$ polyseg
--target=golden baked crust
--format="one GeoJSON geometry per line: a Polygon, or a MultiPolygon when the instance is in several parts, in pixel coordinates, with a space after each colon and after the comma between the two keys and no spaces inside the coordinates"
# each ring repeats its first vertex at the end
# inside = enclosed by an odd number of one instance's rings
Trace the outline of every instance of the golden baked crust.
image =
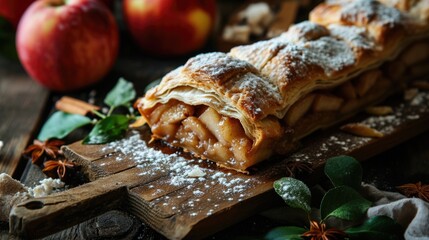
{"type": "MultiPolygon", "coordinates": [[[[166,75],[158,86],[151,90],[139,101],[138,108],[150,126],[161,126],[153,112],[163,104],[172,107],[177,105],[172,100],[196,107],[186,116],[180,118],[179,122],[192,117],[181,126],[178,122],[169,133],[155,131],[154,137],[166,140],[176,146],[183,147],[199,156],[210,158],[223,166],[243,171],[249,167],[273,154],[273,146],[283,146],[304,136],[318,128],[329,125],[352,114],[364,106],[379,100],[394,90],[397,84],[392,84],[387,75],[391,74],[376,70],[383,64],[383,69],[391,67],[387,62],[397,58],[402,51],[412,43],[428,36],[428,1],[383,0],[383,3],[373,0],[335,0],[320,4],[310,14],[310,20],[295,25],[279,37],[250,45],[235,47],[228,53],[205,53],[192,58],[184,65],[166,75]],[[238,120],[252,145],[243,153],[220,156],[210,151],[223,147],[233,152],[235,144],[227,142],[216,131],[216,126],[207,126],[207,124],[221,124],[220,117],[210,110],[200,118],[202,106],[207,106],[221,116],[238,120]],[[209,133],[195,137],[191,131],[201,131],[195,125],[205,125],[201,123],[205,123],[209,133]],[[205,143],[196,148],[190,145],[194,140],[181,140],[186,135],[205,143]],[[326,110],[332,114],[325,114],[326,110]]],[[[416,60],[411,56],[411,62],[429,59],[429,53],[416,60]]],[[[424,43],[418,49],[426,49],[424,43]]]]}

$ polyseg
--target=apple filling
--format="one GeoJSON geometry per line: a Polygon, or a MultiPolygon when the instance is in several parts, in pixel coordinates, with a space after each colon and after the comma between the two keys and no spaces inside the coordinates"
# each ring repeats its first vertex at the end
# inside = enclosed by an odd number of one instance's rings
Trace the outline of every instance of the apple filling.
{"type": "Polygon", "coordinates": [[[176,100],[170,100],[167,104],[157,104],[150,113],[146,114],[148,122],[151,126],[153,137],[163,139],[170,143],[174,146],[181,147],[186,151],[190,151],[197,157],[210,159],[225,167],[242,169],[239,166],[245,163],[251,150],[253,142],[249,137],[247,137],[239,120],[223,116],[212,108],[202,105],[196,106],[192,106],[176,100]]]}
{"type": "Polygon", "coordinates": [[[283,119],[285,127],[294,128],[294,140],[298,140],[318,128],[331,125],[337,121],[341,120],[359,110],[364,106],[371,104],[390,93],[389,89],[392,82],[379,70],[370,70],[353,79],[342,84],[333,89],[317,90],[306,95],[300,99],[290,107],[283,119]]]}

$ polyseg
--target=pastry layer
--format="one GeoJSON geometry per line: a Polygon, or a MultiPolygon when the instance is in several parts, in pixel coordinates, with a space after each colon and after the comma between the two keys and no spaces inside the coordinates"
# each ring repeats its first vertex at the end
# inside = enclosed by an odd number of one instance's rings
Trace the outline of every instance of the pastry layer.
{"type": "Polygon", "coordinates": [[[167,74],[159,85],[147,93],[138,103],[139,110],[151,128],[154,138],[161,139],[193,153],[197,156],[210,159],[225,167],[242,171],[276,153],[286,153],[290,144],[319,128],[328,126],[351,115],[366,106],[381,100],[402,86],[405,81],[428,73],[425,67],[429,62],[429,51],[427,17],[421,17],[424,10],[417,11],[419,3],[402,11],[371,0],[333,1],[319,5],[310,15],[310,21],[303,22],[292,27],[280,37],[246,46],[235,47],[228,53],[214,53],[202,54],[190,59],[185,65],[167,74]]]}

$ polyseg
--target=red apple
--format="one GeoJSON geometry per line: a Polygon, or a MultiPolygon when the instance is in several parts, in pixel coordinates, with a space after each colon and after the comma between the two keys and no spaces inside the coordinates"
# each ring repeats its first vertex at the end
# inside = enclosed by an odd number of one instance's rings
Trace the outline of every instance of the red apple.
{"type": "Polygon", "coordinates": [[[30,4],[34,2],[36,0],[0,0],[0,16],[6,19],[7,20],[16,28],[21,17],[30,4]]]}
{"type": "Polygon", "coordinates": [[[123,0],[123,13],[124,19],[132,36],[140,47],[145,51],[155,55],[180,55],[192,52],[200,48],[205,44],[208,37],[214,28],[216,12],[216,0],[210,0],[123,0]]]}
{"type": "Polygon", "coordinates": [[[52,90],[61,91],[73,90],[87,86],[100,80],[110,70],[116,59],[118,48],[118,28],[112,13],[103,3],[92,0],[39,0],[30,6],[22,18],[18,26],[16,43],[19,59],[29,75],[43,85],[52,90]]]}

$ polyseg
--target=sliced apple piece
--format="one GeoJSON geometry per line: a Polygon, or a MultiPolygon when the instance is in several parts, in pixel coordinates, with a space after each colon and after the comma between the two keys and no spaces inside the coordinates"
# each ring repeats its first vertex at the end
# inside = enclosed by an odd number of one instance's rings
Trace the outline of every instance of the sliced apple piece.
{"type": "Polygon", "coordinates": [[[315,97],[312,107],[313,111],[316,112],[334,111],[339,110],[344,100],[341,98],[333,95],[323,94],[317,94],[315,97]]]}
{"type": "Polygon", "coordinates": [[[232,153],[226,146],[219,142],[217,142],[211,145],[207,148],[207,152],[208,156],[213,158],[216,159],[228,160],[233,158],[233,154],[232,153]]]}
{"type": "Polygon", "coordinates": [[[219,121],[220,123],[222,117],[217,111],[212,108],[208,107],[198,118],[214,136],[220,141],[225,142],[223,137],[219,130],[219,121]]]}
{"type": "Polygon", "coordinates": [[[210,141],[208,140],[215,138],[199,119],[193,116],[190,116],[182,121],[183,127],[184,125],[185,130],[194,132],[199,139],[201,140],[199,141],[210,141]]]}
{"type": "Polygon", "coordinates": [[[251,140],[250,140],[247,138],[238,138],[240,139],[235,139],[232,141],[231,150],[232,151],[234,155],[234,159],[237,161],[244,162],[248,159],[247,158],[246,156],[249,151],[250,150],[252,145],[251,140]]]}
{"type": "Polygon", "coordinates": [[[179,102],[178,103],[171,106],[166,110],[164,112],[160,118],[160,122],[172,123],[177,123],[183,120],[189,116],[192,116],[194,111],[192,106],[179,102]]]}
{"type": "Polygon", "coordinates": [[[236,119],[226,117],[222,117],[220,122],[219,123],[218,128],[219,126],[219,132],[221,136],[219,140],[220,141],[225,144],[227,143],[230,144],[233,140],[233,139],[246,137],[244,130],[240,122],[236,119]]]}
{"type": "Polygon", "coordinates": [[[355,85],[357,94],[361,97],[365,95],[371,88],[382,75],[381,71],[377,70],[373,70],[365,73],[357,79],[356,78],[355,85]]]}
{"type": "Polygon", "coordinates": [[[299,100],[294,104],[292,105],[286,114],[284,118],[285,123],[289,126],[294,126],[297,121],[308,112],[313,103],[315,96],[314,94],[309,94],[299,100]]]}
{"type": "Polygon", "coordinates": [[[160,122],[159,124],[156,124],[152,126],[152,134],[159,137],[164,139],[171,140],[175,136],[177,131],[179,127],[179,125],[177,124],[164,123],[160,122]]]}
{"type": "Polygon", "coordinates": [[[158,104],[150,114],[148,119],[150,124],[153,124],[159,122],[159,120],[164,112],[169,108],[170,108],[171,104],[169,103],[165,104],[158,104]]]}
{"type": "Polygon", "coordinates": [[[345,82],[345,83],[338,87],[338,92],[339,96],[340,96],[346,99],[355,99],[357,98],[357,94],[355,88],[351,82],[349,81],[345,82]]]}
{"type": "Polygon", "coordinates": [[[177,138],[179,142],[182,146],[186,146],[184,148],[185,152],[189,152],[187,151],[192,150],[200,149],[203,147],[199,145],[199,140],[198,138],[194,132],[185,130],[185,128],[182,124],[177,131],[176,136],[176,140],[177,138]]]}

